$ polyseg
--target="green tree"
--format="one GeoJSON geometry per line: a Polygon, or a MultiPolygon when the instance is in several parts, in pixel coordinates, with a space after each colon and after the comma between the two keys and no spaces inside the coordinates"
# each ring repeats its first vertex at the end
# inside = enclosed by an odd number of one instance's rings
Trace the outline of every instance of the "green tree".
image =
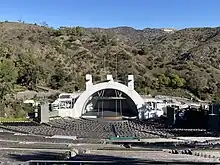
{"type": "Polygon", "coordinates": [[[195,95],[200,97],[201,92],[202,92],[207,85],[207,79],[204,77],[200,77],[199,75],[195,74],[193,74],[189,79],[187,82],[187,87],[189,90],[190,91],[195,95]]]}
{"type": "Polygon", "coordinates": [[[0,100],[2,101],[6,95],[11,93],[13,89],[13,86],[16,81],[17,77],[18,73],[17,75],[17,69],[16,71],[15,65],[12,60],[8,59],[3,59],[5,60],[0,61],[0,100]]]}
{"type": "Polygon", "coordinates": [[[62,87],[63,87],[63,86],[65,82],[66,77],[67,77],[65,72],[64,71],[61,66],[57,65],[55,68],[55,70],[53,74],[51,76],[49,82],[49,86],[53,89],[58,89],[62,87]]]}
{"type": "Polygon", "coordinates": [[[184,79],[180,77],[178,76],[180,75],[174,74],[171,75],[171,79],[170,83],[173,88],[179,88],[184,86],[186,82],[185,79],[184,79]]]}
{"type": "Polygon", "coordinates": [[[168,86],[170,83],[170,78],[163,74],[161,74],[158,78],[159,84],[161,85],[168,86]]]}
{"type": "Polygon", "coordinates": [[[39,78],[40,69],[39,65],[37,63],[37,59],[36,59],[32,56],[28,54],[20,54],[17,56],[16,63],[16,64],[18,68],[18,76],[17,83],[21,84],[21,85],[25,86],[30,89],[34,89],[36,87],[38,76],[39,78]]]}
{"type": "Polygon", "coordinates": [[[99,43],[100,46],[103,47],[107,46],[109,42],[109,37],[105,34],[101,36],[99,43]]]}
{"type": "Polygon", "coordinates": [[[75,35],[78,36],[82,36],[83,35],[83,31],[81,27],[77,26],[75,29],[75,35]]]}
{"type": "Polygon", "coordinates": [[[1,117],[4,117],[5,112],[5,108],[8,104],[6,98],[8,98],[7,96],[13,92],[13,88],[15,81],[16,83],[17,75],[17,71],[14,64],[12,60],[8,59],[5,59],[0,61],[0,113],[1,117]]]}

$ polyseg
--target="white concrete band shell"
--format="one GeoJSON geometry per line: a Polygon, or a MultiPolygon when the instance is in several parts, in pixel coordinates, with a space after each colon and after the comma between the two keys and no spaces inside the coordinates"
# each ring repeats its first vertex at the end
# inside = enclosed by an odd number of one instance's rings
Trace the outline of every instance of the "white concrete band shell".
{"type": "Polygon", "coordinates": [[[97,84],[89,86],[79,97],[75,103],[74,106],[72,117],[81,117],[84,112],[85,108],[85,104],[92,95],[97,92],[103,90],[110,89],[114,89],[122,92],[131,98],[137,107],[137,109],[139,109],[143,107],[144,103],[143,99],[141,97],[134,89],[130,88],[127,86],[123,84],[116,82],[115,82],[112,80],[111,80],[107,82],[104,82],[97,84]]]}
{"type": "MultiPolygon", "coordinates": [[[[78,118],[82,117],[85,113],[92,111],[94,115],[94,109],[96,109],[96,114],[99,113],[99,108],[101,104],[98,103],[104,101],[105,110],[106,109],[112,114],[116,114],[117,112],[117,108],[119,113],[119,110],[122,116],[122,108],[119,108],[119,106],[123,107],[125,109],[129,109],[128,111],[132,110],[134,113],[132,114],[138,114],[138,110],[143,108],[145,104],[142,98],[134,89],[134,76],[132,75],[128,75],[128,83],[127,85],[117,82],[114,81],[112,75],[107,75],[107,79],[106,81],[95,84],[93,84],[91,75],[87,74],[86,77],[86,90],[79,95],[74,101],[72,106],[68,106],[71,108],[61,109],[63,108],[58,108],[59,114],[60,117],[69,116],[74,118],[78,118]],[[93,110],[89,110],[89,106],[88,106],[90,103],[93,104],[93,108],[90,108],[93,110]],[[114,106],[116,106],[116,113],[113,111],[115,110],[114,106]],[[94,99],[91,102],[92,98],[97,98],[99,99],[94,99]],[[102,97],[99,93],[103,93],[102,97]],[[116,95],[111,95],[116,92],[116,95]],[[101,99],[101,101],[97,100],[101,99]]],[[[103,107],[103,102],[102,104],[102,109],[103,107]]]]}

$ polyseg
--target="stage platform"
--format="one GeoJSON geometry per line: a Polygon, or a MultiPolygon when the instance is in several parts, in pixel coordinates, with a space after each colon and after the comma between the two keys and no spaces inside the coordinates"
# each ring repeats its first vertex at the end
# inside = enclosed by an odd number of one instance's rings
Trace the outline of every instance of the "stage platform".
{"type": "Polygon", "coordinates": [[[130,119],[134,119],[138,117],[131,114],[126,113],[122,113],[115,111],[106,111],[106,110],[102,112],[101,111],[97,111],[97,110],[95,111],[87,112],[81,116],[83,117],[81,118],[102,118],[108,120],[115,120],[130,119]]]}

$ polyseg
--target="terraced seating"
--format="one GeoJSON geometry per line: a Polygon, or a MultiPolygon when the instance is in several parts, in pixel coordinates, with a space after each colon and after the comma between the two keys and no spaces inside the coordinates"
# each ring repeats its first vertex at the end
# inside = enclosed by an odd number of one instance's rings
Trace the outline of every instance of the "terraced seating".
{"type": "Polygon", "coordinates": [[[206,129],[160,129],[162,130],[170,133],[176,136],[196,136],[194,137],[199,136],[207,137],[210,136],[214,136],[214,133],[213,135],[210,131],[209,133],[206,129]]]}
{"type": "Polygon", "coordinates": [[[203,135],[208,135],[205,130],[193,129],[195,130],[175,129],[165,129],[164,123],[158,119],[144,121],[132,120],[112,121],[108,121],[100,119],[83,119],[61,118],[59,119],[55,119],[46,124],[30,123],[32,122],[26,123],[4,123],[0,126],[5,129],[12,130],[18,132],[32,134],[50,136],[54,135],[75,136],[79,138],[92,138],[105,139],[111,136],[129,137],[148,138],[168,137],[179,136],[187,136],[192,135],[196,136],[196,134],[200,136],[203,135]]]}
{"type": "Polygon", "coordinates": [[[3,123],[1,127],[9,130],[12,130],[16,132],[31,134],[44,135],[50,136],[55,134],[57,133],[62,134],[66,134],[66,132],[64,130],[47,126],[47,125],[42,124],[38,124],[33,122],[26,123],[28,122],[23,123],[19,122],[18,123],[12,122],[14,123],[3,123]]]}
{"type": "Polygon", "coordinates": [[[116,121],[110,122],[94,120],[76,119],[78,120],[70,119],[56,119],[47,124],[27,123],[6,123],[2,125],[8,129],[13,130],[19,132],[32,134],[43,135],[51,136],[52,135],[64,135],[75,136],[83,138],[107,138],[111,136],[133,136],[143,138],[145,138],[160,137],[152,131],[150,132],[149,128],[145,126],[147,125],[143,125],[137,122],[131,121],[119,121],[121,122],[116,121]]]}

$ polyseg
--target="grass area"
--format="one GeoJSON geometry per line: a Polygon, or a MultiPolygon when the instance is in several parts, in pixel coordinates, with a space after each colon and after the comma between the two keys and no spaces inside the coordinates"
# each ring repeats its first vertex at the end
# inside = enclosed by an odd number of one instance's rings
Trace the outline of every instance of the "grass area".
{"type": "Polygon", "coordinates": [[[24,121],[29,121],[29,119],[23,118],[6,118],[0,117],[0,122],[11,122],[24,121]]]}

